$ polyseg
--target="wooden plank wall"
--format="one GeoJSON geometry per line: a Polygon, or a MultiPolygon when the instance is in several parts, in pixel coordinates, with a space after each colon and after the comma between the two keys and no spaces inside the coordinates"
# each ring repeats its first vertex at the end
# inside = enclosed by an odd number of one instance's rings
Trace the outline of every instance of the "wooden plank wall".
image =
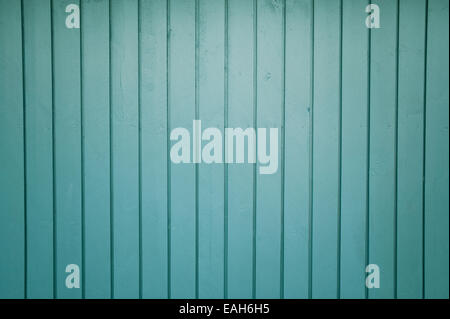
{"type": "Polygon", "coordinates": [[[381,29],[366,28],[366,0],[0,0],[0,298],[449,298],[449,68],[448,0],[373,0],[380,7],[381,29]],[[192,130],[192,120],[202,120],[202,127],[279,128],[278,169],[274,175],[259,175],[259,164],[175,164],[170,161],[171,130],[180,126],[192,130]],[[81,270],[81,288],[68,289],[65,283],[68,264],[78,264],[81,270]],[[78,4],[81,15],[81,28],[66,29],[66,5],[78,4]],[[380,266],[380,288],[368,289],[365,285],[367,264],[380,266]]]}

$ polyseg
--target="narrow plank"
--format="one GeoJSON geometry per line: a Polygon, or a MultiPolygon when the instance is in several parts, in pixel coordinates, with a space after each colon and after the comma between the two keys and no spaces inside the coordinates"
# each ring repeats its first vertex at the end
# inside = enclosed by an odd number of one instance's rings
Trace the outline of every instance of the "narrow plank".
{"type": "MultiPolygon", "coordinates": [[[[198,298],[224,298],[224,165],[216,163],[209,164],[204,163],[199,165],[198,172],[198,240],[199,244],[198,259],[198,270],[199,274],[198,283],[198,298]]],[[[202,123],[202,130],[212,127],[217,128],[224,134],[224,41],[225,13],[224,0],[198,0],[198,7],[198,78],[198,115],[202,123]]],[[[203,147],[207,144],[209,140],[204,140],[203,147]]],[[[222,159],[224,154],[222,149],[222,159]]]]}
{"type": "Polygon", "coordinates": [[[167,95],[167,69],[166,65],[167,49],[167,0],[159,0],[157,1],[141,1],[140,13],[141,17],[140,62],[141,79],[140,83],[141,131],[141,161],[142,169],[141,173],[142,223],[142,298],[168,298],[168,262],[167,229],[167,95]]]}
{"type": "Polygon", "coordinates": [[[343,0],[342,67],[342,130],[341,171],[341,215],[340,298],[365,298],[366,229],[367,176],[368,98],[368,31],[361,22],[361,13],[367,4],[367,0],[343,0]]]}
{"type": "Polygon", "coordinates": [[[284,225],[285,229],[284,240],[285,249],[284,254],[284,298],[308,298],[308,286],[309,278],[308,274],[309,224],[309,151],[310,147],[309,138],[311,111],[311,44],[312,0],[286,0],[286,7],[286,98],[285,139],[285,196],[284,200],[285,214],[284,225]]]}
{"type": "Polygon", "coordinates": [[[112,166],[113,202],[113,247],[114,251],[113,262],[114,271],[113,278],[113,298],[135,298],[139,297],[139,204],[138,117],[138,1],[112,0],[110,15],[111,22],[111,79],[112,145],[112,166]]]}
{"type": "Polygon", "coordinates": [[[0,50],[0,150],[0,254],[2,258],[0,265],[0,298],[23,298],[25,294],[25,235],[24,166],[23,101],[22,54],[21,1],[0,0],[0,41],[1,45],[0,50]]]}
{"type": "Polygon", "coordinates": [[[53,298],[53,174],[52,95],[52,63],[51,40],[51,0],[41,1],[23,1],[24,36],[25,100],[26,149],[27,213],[27,298],[53,298]]]}
{"type": "Polygon", "coordinates": [[[449,299],[449,294],[449,188],[449,135],[448,131],[449,123],[449,76],[448,72],[449,64],[449,35],[448,31],[449,19],[449,2],[441,0],[429,0],[428,6],[428,34],[426,86],[426,133],[425,142],[426,146],[425,161],[425,267],[425,298],[436,298],[449,299]]]}
{"type": "MultiPolygon", "coordinates": [[[[229,164],[228,169],[228,239],[227,262],[228,272],[227,289],[229,298],[252,298],[253,290],[253,194],[253,178],[254,164],[229,164]]],[[[228,126],[234,128],[240,127],[244,129],[253,127],[254,115],[253,111],[254,97],[254,86],[253,75],[254,61],[253,57],[254,53],[253,39],[254,35],[253,22],[253,0],[228,0],[228,47],[227,54],[228,66],[228,126]]],[[[248,145],[245,150],[247,155],[248,145]]]]}
{"type": "MultiPolygon", "coordinates": [[[[195,298],[197,293],[196,260],[197,247],[196,242],[196,177],[194,164],[177,164],[170,162],[170,181],[171,186],[170,203],[170,238],[171,242],[170,269],[170,298],[195,298]]],[[[190,130],[191,140],[193,135],[192,127],[195,117],[195,1],[170,0],[169,11],[170,20],[169,29],[170,42],[169,61],[169,98],[170,130],[180,127],[190,130]]],[[[191,163],[193,157],[191,141],[191,163]]],[[[172,141],[170,145],[174,145],[175,141],[172,141]]]]}
{"type": "Polygon", "coordinates": [[[337,298],[338,248],[338,217],[339,157],[339,128],[340,104],[340,2],[332,0],[320,0],[314,2],[314,56],[314,84],[313,127],[313,190],[312,281],[312,298],[337,298]]]}
{"type": "Polygon", "coordinates": [[[399,4],[399,53],[398,96],[398,148],[397,171],[397,290],[397,298],[422,298],[423,288],[423,233],[423,165],[424,83],[426,0],[407,1],[401,0],[399,4]]]}
{"type": "Polygon", "coordinates": [[[382,13],[381,29],[371,29],[370,56],[370,108],[369,191],[369,205],[368,264],[377,264],[380,269],[380,288],[369,289],[368,294],[369,298],[394,298],[395,277],[394,273],[395,265],[395,180],[396,136],[396,95],[397,27],[397,1],[379,0],[378,4],[382,13]]]}
{"type": "Polygon", "coordinates": [[[82,268],[82,190],[81,151],[81,89],[80,66],[80,29],[70,29],[66,27],[66,8],[70,3],[79,5],[79,1],[53,1],[53,50],[54,140],[55,205],[56,247],[56,288],[55,297],[60,298],[81,298],[83,292],[78,288],[67,288],[65,279],[69,274],[65,272],[67,265],[74,264],[80,266],[80,272],[84,272],[82,268]]]}
{"type": "Polygon", "coordinates": [[[111,294],[110,225],[110,170],[109,97],[109,1],[81,1],[82,54],[82,95],[84,150],[84,204],[85,226],[84,250],[85,298],[109,298],[111,294]]]}
{"type": "MultiPolygon", "coordinates": [[[[261,175],[261,168],[266,165],[258,164],[256,174],[256,274],[256,298],[281,298],[281,292],[281,266],[280,262],[281,246],[281,222],[282,206],[281,202],[282,164],[282,147],[281,142],[283,111],[283,78],[284,74],[283,55],[284,46],[283,37],[283,11],[284,2],[280,1],[263,0],[257,2],[257,82],[257,128],[267,128],[266,136],[258,134],[256,139],[263,139],[258,148],[258,153],[262,153],[260,145],[269,139],[269,128],[277,128],[278,148],[273,148],[272,142],[266,142],[266,155],[270,152],[277,162],[277,169],[273,174],[261,175]]],[[[261,160],[260,154],[257,159],[261,160]]]]}

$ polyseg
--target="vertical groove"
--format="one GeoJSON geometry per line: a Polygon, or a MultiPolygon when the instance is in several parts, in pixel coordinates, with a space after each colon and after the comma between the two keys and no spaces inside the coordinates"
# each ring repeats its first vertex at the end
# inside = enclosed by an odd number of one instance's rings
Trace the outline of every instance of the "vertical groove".
{"type": "Polygon", "coordinates": [[[166,111],[167,115],[166,122],[166,139],[167,145],[166,149],[167,171],[167,283],[168,299],[172,298],[171,297],[171,175],[170,152],[170,83],[169,79],[170,75],[170,35],[171,31],[170,22],[170,0],[166,0],[166,69],[166,111]]]}
{"type": "MultiPolygon", "coordinates": [[[[195,297],[199,299],[199,164],[195,162],[195,297]]],[[[198,120],[199,118],[199,0],[195,0],[195,119],[198,120]]],[[[196,158],[199,150],[194,150],[194,158],[196,158]]],[[[196,146],[201,148],[201,144],[196,146]]],[[[196,133],[201,135],[201,132],[196,133]]]]}
{"type": "Polygon", "coordinates": [[[57,230],[56,223],[57,219],[56,210],[56,190],[55,192],[56,184],[55,155],[55,92],[54,63],[54,30],[53,7],[53,0],[50,0],[51,39],[51,70],[52,92],[52,176],[52,197],[53,201],[52,205],[53,215],[53,298],[56,299],[57,297],[57,237],[57,230]]]}
{"type": "Polygon", "coordinates": [[[310,73],[311,78],[310,85],[310,98],[311,102],[310,109],[309,136],[309,197],[309,219],[308,242],[308,298],[311,299],[312,297],[312,291],[313,259],[312,261],[313,243],[312,241],[313,237],[313,172],[314,164],[313,166],[314,136],[314,69],[314,31],[315,33],[314,24],[314,18],[315,13],[314,0],[311,0],[311,23],[310,27],[311,37],[311,53],[310,60],[311,58],[310,73]]]}
{"type": "Polygon", "coordinates": [[[395,179],[394,184],[394,252],[394,299],[397,299],[398,291],[398,258],[397,254],[398,248],[398,147],[399,117],[398,119],[399,111],[399,46],[400,28],[399,30],[400,22],[400,0],[397,0],[396,25],[396,69],[395,100],[395,130],[394,153],[394,159],[395,163],[394,172],[395,179]]]}
{"type": "Polygon", "coordinates": [[[110,263],[111,267],[110,271],[111,289],[111,299],[114,299],[114,196],[114,189],[113,185],[114,181],[113,174],[114,173],[113,166],[113,113],[112,90],[112,59],[111,61],[112,53],[112,9],[111,0],[109,0],[109,73],[110,77],[109,84],[109,125],[110,147],[110,155],[109,153],[110,161],[110,259],[110,263]]]}
{"type": "Polygon", "coordinates": [[[342,101],[343,83],[342,85],[343,75],[342,67],[343,57],[343,2],[344,1],[340,0],[340,11],[339,50],[339,97],[339,131],[338,162],[339,171],[338,174],[338,207],[337,226],[338,230],[337,243],[337,299],[341,299],[341,234],[342,212],[342,201],[341,197],[342,193],[342,101]]]}
{"type": "MultiPolygon", "coordinates": [[[[257,15],[257,0],[253,0],[253,91],[254,97],[253,114],[254,128],[257,128],[257,87],[257,51],[258,47],[257,38],[257,31],[258,26],[257,15]]],[[[256,183],[257,179],[257,163],[255,163],[253,173],[253,241],[252,264],[253,269],[252,276],[252,296],[254,300],[256,297],[256,207],[256,193],[257,187],[256,183]]],[[[257,152],[257,145],[256,150],[257,152]]]]}
{"type": "Polygon", "coordinates": [[[424,95],[423,116],[423,170],[422,193],[422,245],[422,298],[425,299],[425,294],[426,290],[425,283],[425,230],[425,211],[426,205],[425,207],[426,196],[425,198],[426,191],[425,187],[426,173],[426,125],[427,118],[426,116],[427,106],[427,78],[428,48],[427,49],[428,41],[428,22],[429,2],[430,1],[426,0],[425,17],[425,36],[424,43],[425,41],[424,49],[424,86],[423,91],[424,95]]]}
{"type": "Polygon", "coordinates": [[[283,1],[282,23],[282,90],[282,128],[281,135],[282,133],[281,152],[282,159],[281,166],[281,211],[280,254],[280,298],[284,300],[284,266],[285,244],[284,240],[285,228],[284,221],[285,223],[285,207],[284,203],[285,197],[285,157],[286,147],[285,140],[286,120],[285,122],[286,114],[286,44],[286,0],[283,1]]]}
{"type": "Polygon", "coordinates": [[[82,7],[82,0],[79,1],[80,19],[79,39],[80,53],[79,51],[80,57],[80,124],[81,154],[80,158],[81,162],[81,243],[82,249],[81,264],[82,262],[81,272],[82,288],[81,286],[82,294],[82,299],[86,298],[85,297],[86,270],[85,263],[85,144],[84,137],[85,139],[84,124],[84,113],[83,106],[84,108],[83,97],[83,57],[83,50],[82,39],[83,35],[82,30],[83,30],[82,7]]]}
{"type": "MultiPolygon", "coordinates": [[[[371,40],[371,30],[372,29],[368,28],[368,62],[367,69],[368,73],[367,75],[368,79],[367,84],[367,129],[366,133],[367,135],[367,147],[366,151],[367,155],[366,164],[367,169],[366,172],[366,222],[365,255],[365,261],[366,267],[369,263],[369,240],[370,236],[369,231],[369,224],[370,210],[369,212],[370,204],[370,167],[371,163],[370,158],[370,132],[371,110],[371,40]]],[[[365,299],[368,299],[368,289],[366,285],[365,290],[365,299]]],[[[369,0],[369,5],[371,1],[369,0]]]]}
{"type": "Polygon", "coordinates": [[[27,254],[28,256],[27,233],[27,154],[26,150],[27,146],[26,131],[26,87],[25,72],[26,74],[25,65],[25,50],[24,27],[24,5],[23,0],[21,0],[21,33],[22,55],[22,88],[23,110],[23,125],[22,129],[23,137],[23,165],[24,171],[23,176],[24,180],[24,299],[27,299],[27,283],[28,261],[27,254]]]}
{"type": "Polygon", "coordinates": [[[142,106],[141,87],[142,83],[141,58],[141,43],[142,39],[141,34],[141,26],[142,22],[141,11],[141,0],[138,0],[138,6],[137,10],[138,20],[138,181],[139,203],[139,299],[142,299],[143,295],[143,282],[142,284],[143,276],[142,278],[143,270],[142,245],[142,106]]]}
{"type": "MultiPolygon", "coordinates": [[[[224,130],[228,126],[228,122],[229,80],[229,75],[228,70],[229,66],[228,57],[229,39],[228,20],[229,8],[229,4],[228,0],[225,0],[224,3],[225,8],[224,9],[224,130]]],[[[224,299],[228,299],[228,163],[224,160],[224,299]]],[[[225,140],[224,143],[225,146],[225,140]]]]}

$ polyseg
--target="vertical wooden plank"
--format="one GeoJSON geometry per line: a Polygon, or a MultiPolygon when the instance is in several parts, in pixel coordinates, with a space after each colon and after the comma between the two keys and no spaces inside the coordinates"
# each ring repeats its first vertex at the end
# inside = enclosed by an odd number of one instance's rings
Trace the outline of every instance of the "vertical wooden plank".
{"type": "Polygon", "coordinates": [[[81,7],[82,61],[82,92],[84,155],[84,212],[85,218],[84,259],[84,270],[85,294],[86,298],[107,298],[111,297],[110,232],[110,173],[109,98],[109,1],[88,1],[82,0],[81,7]]]}
{"type": "Polygon", "coordinates": [[[114,270],[113,279],[113,298],[137,298],[139,294],[139,230],[138,137],[138,18],[137,1],[113,0],[111,4],[111,77],[112,147],[113,221],[114,246],[113,266],[114,270]]]}
{"type": "Polygon", "coordinates": [[[168,292],[167,199],[167,71],[166,59],[167,55],[167,0],[147,1],[141,1],[141,14],[140,65],[141,79],[140,83],[141,109],[141,161],[142,169],[141,174],[142,222],[142,292],[144,298],[168,298],[168,292]]]}
{"type": "Polygon", "coordinates": [[[396,123],[396,104],[397,18],[397,1],[381,0],[378,3],[382,15],[381,28],[370,30],[370,108],[369,191],[369,228],[368,245],[369,251],[368,264],[377,264],[380,269],[380,288],[370,288],[367,295],[371,298],[394,298],[395,275],[394,277],[395,262],[395,193],[396,123]]]}
{"type": "Polygon", "coordinates": [[[312,0],[286,0],[286,89],[285,96],[286,100],[285,137],[285,196],[284,200],[285,214],[284,225],[285,229],[284,240],[285,244],[284,259],[284,293],[286,298],[308,298],[308,278],[309,217],[309,152],[310,146],[309,139],[311,104],[311,37],[312,0]]]}
{"type": "Polygon", "coordinates": [[[422,298],[423,288],[423,233],[423,151],[424,81],[426,1],[422,0],[408,1],[403,0],[399,2],[399,67],[398,82],[398,147],[397,170],[397,298],[422,298]]]}
{"type": "Polygon", "coordinates": [[[270,152],[269,145],[272,149],[273,140],[269,144],[269,128],[277,128],[278,148],[274,148],[276,153],[271,155],[277,158],[278,167],[275,173],[265,175],[260,172],[262,165],[258,163],[256,174],[257,203],[256,220],[256,298],[280,298],[280,277],[281,267],[280,263],[281,235],[281,181],[281,166],[282,160],[281,136],[283,104],[283,49],[283,11],[284,1],[263,0],[257,2],[257,81],[257,128],[267,128],[266,136],[257,135],[258,140],[265,138],[258,146],[258,153],[260,152],[259,148],[262,143],[266,143],[266,154],[270,152]]]}
{"type": "Polygon", "coordinates": [[[363,10],[367,4],[367,0],[343,0],[342,51],[342,112],[341,187],[341,220],[340,293],[342,298],[365,298],[366,229],[367,175],[368,101],[368,30],[364,27],[363,10]]]}
{"type": "MultiPolygon", "coordinates": [[[[198,270],[199,276],[198,281],[198,298],[224,298],[224,165],[216,163],[209,164],[204,163],[199,165],[198,180],[198,244],[198,270]]],[[[202,130],[212,127],[217,128],[224,134],[224,29],[225,23],[224,0],[198,0],[198,54],[197,58],[198,68],[198,112],[199,118],[202,122],[202,130]]],[[[205,146],[209,141],[205,140],[202,145],[205,146]]]]}
{"type": "Polygon", "coordinates": [[[62,0],[64,1],[53,1],[53,50],[54,118],[55,186],[56,218],[55,222],[56,230],[56,298],[81,298],[81,289],[67,287],[65,283],[67,274],[65,271],[68,264],[78,264],[82,273],[82,235],[81,148],[81,90],[80,67],[80,29],[70,29],[66,27],[66,18],[69,14],[65,12],[67,6],[72,3],[79,5],[79,1],[62,0]]]}
{"type": "MultiPolygon", "coordinates": [[[[252,298],[253,259],[253,178],[254,164],[229,164],[228,169],[228,281],[228,298],[252,298]]],[[[253,127],[254,115],[253,111],[254,97],[254,87],[253,74],[254,62],[253,29],[253,6],[254,0],[228,0],[228,113],[228,126],[234,128],[240,127],[244,129],[253,127]]],[[[244,150],[247,154],[248,147],[244,150]]]]}
{"type": "Polygon", "coordinates": [[[314,94],[313,117],[313,191],[312,280],[312,298],[337,298],[338,224],[339,143],[340,87],[340,2],[333,0],[320,0],[314,2],[315,7],[314,28],[314,94]]]}
{"type": "Polygon", "coordinates": [[[428,6],[428,34],[426,86],[426,132],[425,143],[426,147],[425,160],[425,298],[436,298],[449,299],[449,294],[449,189],[449,99],[449,41],[448,27],[449,23],[449,2],[441,0],[429,0],[428,6]]]}
{"type": "MultiPolygon", "coordinates": [[[[172,298],[196,298],[196,255],[197,251],[196,244],[196,188],[195,165],[183,163],[179,164],[170,163],[171,184],[170,205],[171,258],[170,265],[170,289],[172,298]]],[[[170,130],[180,127],[190,130],[191,139],[193,135],[192,127],[195,117],[195,1],[170,0],[169,48],[169,98],[170,130]]],[[[191,163],[193,157],[191,141],[191,163]]],[[[175,141],[171,141],[170,146],[174,145],[175,141]]]]}
{"type": "Polygon", "coordinates": [[[52,98],[52,63],[51,40],[51,0],[41,1],[23,1],[24,37],[25,98],[26,151],[27,215],[27,298],[53,298],[53,173],[52,98]]]}
{"type": "Polygon", "coordinates": [[[21,1],[1,0],[0,5],[0,87],[0,192],[0,254],[2,258],[0,265],[0,298],[23,298],[25,294],[25,246],[24,221],[25,212],[24,193],[25,189],[24,178],[23,91],[21,8],[21,1]]]}

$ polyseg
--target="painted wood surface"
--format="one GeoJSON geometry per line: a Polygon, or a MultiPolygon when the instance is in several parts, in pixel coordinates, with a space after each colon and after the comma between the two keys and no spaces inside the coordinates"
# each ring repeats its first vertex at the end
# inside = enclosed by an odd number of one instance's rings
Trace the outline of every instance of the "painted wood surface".
{"type": "Polygon", "coordinates": [[[0,0],[0,298],[449,298],[449,187],[448,0],[155,0],[0,0]],[[180,126],[192,130],[193,120],[202,120],[202,127],[279,128],[278,171],[270,175],[259,174],[260,164],[175,164],[170,160],[171,130],[180,126]],[[81,271],[81,288],[66,288],[66,265],[77,264],[81,271]],[[381,28],[367,29],[365,8],[371,3],[379,5],[381,28]],[[80,28],[66,28],[66,8],[70,3],[80,6],[80,28]],[[367,264],[380,266],[380,288],[366,288],[367,264]]]}

